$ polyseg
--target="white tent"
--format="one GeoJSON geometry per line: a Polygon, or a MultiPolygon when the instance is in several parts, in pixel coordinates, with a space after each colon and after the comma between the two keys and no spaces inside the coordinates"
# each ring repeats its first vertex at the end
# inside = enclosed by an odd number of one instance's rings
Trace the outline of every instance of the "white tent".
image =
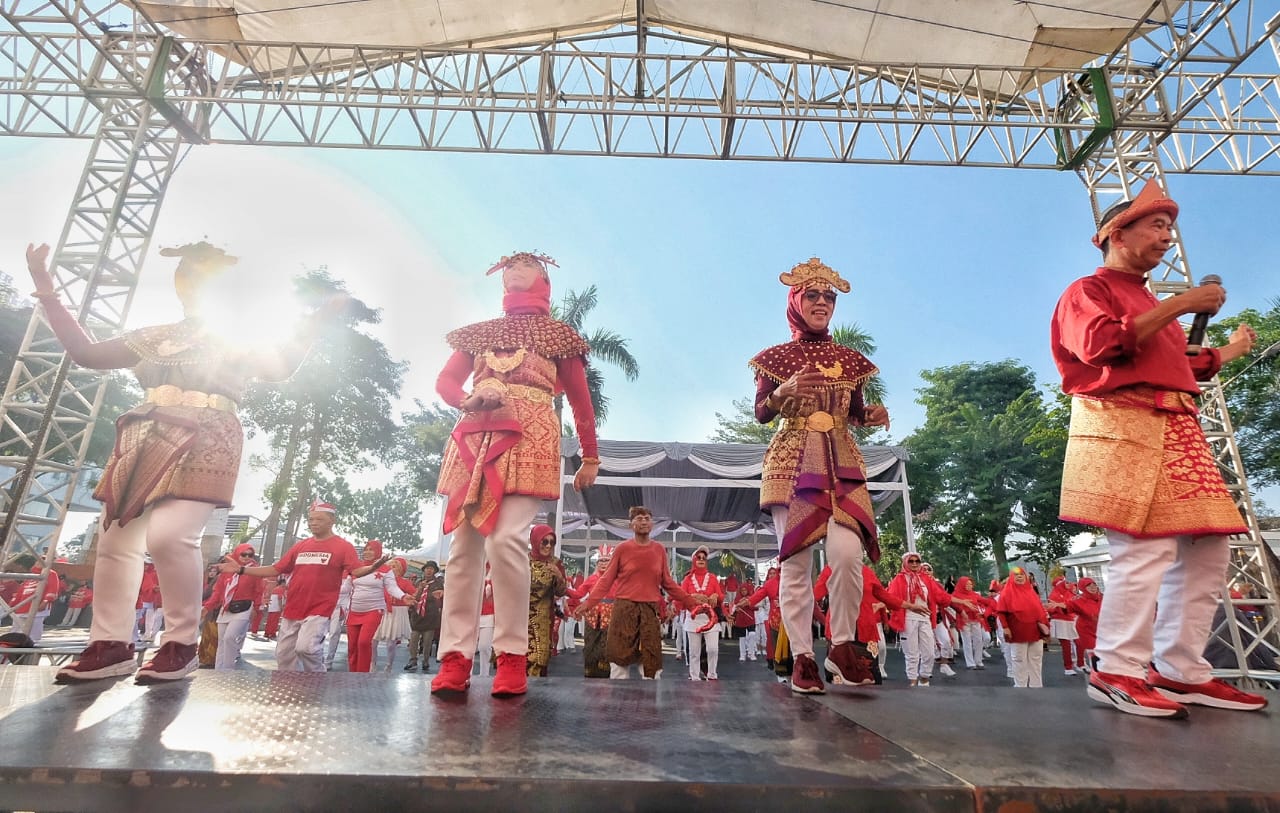
{"type": "MultiPolygon", "coordinates": [[[[730,551],[746,561],[765,561],[777,555],[771,520],[758,506],[765,444],[675,443],[600,440],[599,444],[600,472],[595,485],[581,494],[573,490],[572,479],[582,459],[578,438],[562,439],[563,478],[560,523],[561,553],[581,558],[592,548],[629,537],[628,508],[641,503],[654,512],[654,537],[685,558],[699,545],[706,544],[717,552],[730,551]]],[[[907,509],[908,544],[914,547],[906,469],[908,453],[898,446],[864,446],[860,448],[866,463],[869,489],[877,515],[901,497],[907,509]]]]}

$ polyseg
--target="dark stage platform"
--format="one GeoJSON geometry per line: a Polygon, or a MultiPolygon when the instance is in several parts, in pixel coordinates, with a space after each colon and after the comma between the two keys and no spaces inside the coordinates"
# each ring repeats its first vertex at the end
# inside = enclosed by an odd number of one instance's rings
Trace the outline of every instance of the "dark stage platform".
{"type": "Polygon", "coordinates": [[[691,682],[671,658],[660,682],[589,680],[570,676],[581,655],[555,658],[557,676],[534,681],[525,697],[495,701],[479,677],[465,698],[442,699],[428,694],[429,676],[418,674],[283,673],[252,667],[231,674],[202,671],[178,685],[139,687],[126,678],[99,686],[53,686],[53,667],[0,667],[0,808],[5,810],[207,811],[306,810],[717,811],[1119,811],[1280,811],[1280,719],[1275,708],[1257,714],[1195,709],[1187,722],[1128,717],[1087,700],[1081,678],[1054,677],[1042,691],[1004,688],[1001,663],[914,691],[900,681],[869,689],[834,688],[824,697],[795,697],[756,663],[739,664],[726,647],[719,682],[691,682]]]}

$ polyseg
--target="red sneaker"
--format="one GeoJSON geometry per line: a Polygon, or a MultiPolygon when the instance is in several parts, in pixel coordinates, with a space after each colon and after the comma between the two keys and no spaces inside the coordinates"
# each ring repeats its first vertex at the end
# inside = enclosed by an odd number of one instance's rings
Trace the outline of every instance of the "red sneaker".
{"type": "Polygon", "coordinates": [[[76,660],[63,667],[56,673],[55,682],[61,684],[83,682],[133,674],[136,668],[134,645],[130,643],[103,640],[91,642],[76,660]]]}
{"type": "Polygon", "coordinates": [[[490,695],[497,697],[505,697],[525,694],[527,690],[527,656],[500,652],[497,656],[497,665],[490,695]]]}
{"type": "Polygon", "coordinates": [[[197,644],[184,645],[173,642],[166,642],[158,649],[157,653],[142,666],[135,679],[136,683],[145,685],[172,681],[181,679],[199,667],[197,644]]]}
{"type": "Polygon", "coordinates": [[[1188,716],[1187,709],[1181,704],[1168,699],[1153,690],[1142,679],[1094,671],[1089,674],[1087,693],[1092,699],[1109,704],[1126,713],[1142,716],[1159,717],[1184,718],[1188,716]]]}
{"type": "Polygon", "coordinates": [[[1214,679],[1198,684],[1187,684],[1160,675],[1153,666],[1149,668],[1147,682],[1151,688],[1167,699],[1184,704],[1192,704],[1232,710],[1258,710],[1267,706],[1268,700],[1263,696],[1242,691],[1220,679],[1214,679]]]}
{"type": "Polygon", "coordinates": [[[811,656],[799,655],[794,658],[793,670],[790,680],[790,687],[792,692],[799,693],[820,694],[825,693],[825,688],[815,662],[811,656]]]}
{"type": "Polygon", "coordinates": [[[823,665],[831,674],[832,683],[839,685],[863,685],[874,684],[875,680],[871,670],[872,659],[862,646],[851,641],[831,646],[823,665]]]}
{"type": "Polygon", "coordinates": [[[472,665],[472,659],[464,657],[460,652],[448,652],[441,658],[439,670],[431,684],[431,693],[446,692],[464,692],[469,688],[472,665]]]}

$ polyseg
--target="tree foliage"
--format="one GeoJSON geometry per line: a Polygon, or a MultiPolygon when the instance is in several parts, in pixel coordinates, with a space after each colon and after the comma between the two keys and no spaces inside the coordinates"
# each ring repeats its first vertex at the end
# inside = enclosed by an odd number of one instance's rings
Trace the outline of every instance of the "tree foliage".
{"type": "Polygon", "coordinates": [[[460,412],[454,408],[438,404],[426,405],[415,399],[415,411],[403,414],[397,440],[397,458],[405,466],[411,486],[426,500],[435,499],[444,450],[451,432],[460,417],[460,412]]]}
{"type": "MultiPolygon", "coordinates": [[[[242,414],[251,429],[268,433],[276,477],[266,494],[270,507],[264,556],[271,557],[281,516],[289,505],[286,545],[314,493],[313,484],[317,472],[337,475],[371,466],[374,459],[393,459],[397,441],[396,425],[391,417],[391,401],[398,395],[406,364],[392,359],[383,343],[360,330],[358,326],[380,322],[380,312],[352,298],[343,317],[321,331],[301,367],[287,382],[252,388],[242,404],[242,414]]],[[[322,269],[297,278],[298,297],[305,303],[317,304],[335,293],[345,293],[345,285],[322,269]]]]}
{"type": "MultiPolygon", "coordinates": [[[[567,324],[584,337],[590,349],[586,371],[587,383],[593,406],[596,424],[600,425],[608,415],[609,399],[604,394],[605,377],[596,363],[604,362],[620,368],[628,381],[635,381],[639,374],[638,362],[629,350],[627,339],[608,329],[600,328],[587,332],[584,327],[587,318],[598,304],[598,292],[596,286],[592,285],[580,292],[568,290],[559,303],[552,306],[552,315],[567,324]]],[[[557,396],[557,415],[562,412],[563,396],[557,396]]]]}
{"type": "Polygon", "coordinates": [[[1242,322],[1250,324],[1259,332],[1254,354],[1237,359],[1225,365],[1220,373],[1243,464],[1251,487],[1258,488],[1280,484],[1280,347],[1275,347],[1280,339],[1280,298],[1273,298],[1266,312],[1248,309],[1234,316],[1220,318],[1209,328],[1212,344],[1220,346],[1227,342],[1229,333],[1242,322]],[[1274,355],[1265,353],[1275,346],[1274,355]]]}
{"type": "Polygon", "coordinates": [[[911,473],[913,506],[923,548],[956,564],[977,562],[989,549],[1001,574],[1005,572],[1008,555],[1006,540],[1016,530],[1032,535],[1022,547],[1034,558],[1064,554],[1071,528],[1055,519],[1065,438],[1065,424],[1058,425],[1045,408],[1030,368],[1010,360],[996,363],[970,363],[923,371],[924,386],[917,401],[926,407],[926,423],[904,441],[912,455],[911,473]]]}
{"type": "Polygon", "coordinates": [[[397,479],[380,488],[366,489],[353,489],[344,477],[339,476],[331,480],[317,475],[315,488],[336,506],[341,528],[358,548],[365,540],[376,539],[382,541],[386,550],[405,552],[422,547],[421,528],[420,494],[409,481],[397,479]]]}

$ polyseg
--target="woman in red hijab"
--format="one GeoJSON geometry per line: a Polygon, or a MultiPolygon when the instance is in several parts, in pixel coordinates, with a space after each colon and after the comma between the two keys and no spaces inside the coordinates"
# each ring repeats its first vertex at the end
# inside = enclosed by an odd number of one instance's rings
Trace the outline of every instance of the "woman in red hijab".
{"type": "Polygon", "coordinates": [[[1047,613],[1023,568],[1014,567],[999,594],[997,610],[1012,659],[1014,687],[1042,688],[1043,639],[1049,635],[1049,621],[1047,613]]]}
{"type": "Polygon", "coordinates": [[[1097,641],[1097,625],[1102,603],[1103,596],[1096,583],[1091,578],[1082,578],[1077,583],[1078,594],[1067,602],[1068,609],[1077,615],[1076,622],[1077,637],[1076,644],[1080,652],[1082,668],[1086,670],[1091,669],[1091,655],[1097,641]]]}
{"type": "Polygon", "coordinates": [[[957,611],[961,645],[968,670],[983,669],[984,646],[987,639],[987,633],[984,615],[984,599],[974,588],[973,578],[966,576],[961,576],[952,592],[953,599],[961,599],[970,603],[976,609],[971,609],[960,605],[957,611]]]}
{"type": "MultiPolygon", "coordinates": [[[[263,578],[233,573],[220,573],[203,608],[207,614],[215,612],[218,631],[215,670],[232,670],[236,668],[248,630],[251,609],[262,590],[263,578]]],[[[255,550],[251,544],[241,543],[225,558],[238,564],[254,564],[255,550]]]]}
{"type": "Polygon", "coordinates": [[[565,595],[567,587],[563,566],[555,555],[556,539],[554,529],[544,523],[532,527],[530,534],[530,578],[527,668],[528,677],[546,676],[551,652],[553,609],[556,598],[565,595]]]}

